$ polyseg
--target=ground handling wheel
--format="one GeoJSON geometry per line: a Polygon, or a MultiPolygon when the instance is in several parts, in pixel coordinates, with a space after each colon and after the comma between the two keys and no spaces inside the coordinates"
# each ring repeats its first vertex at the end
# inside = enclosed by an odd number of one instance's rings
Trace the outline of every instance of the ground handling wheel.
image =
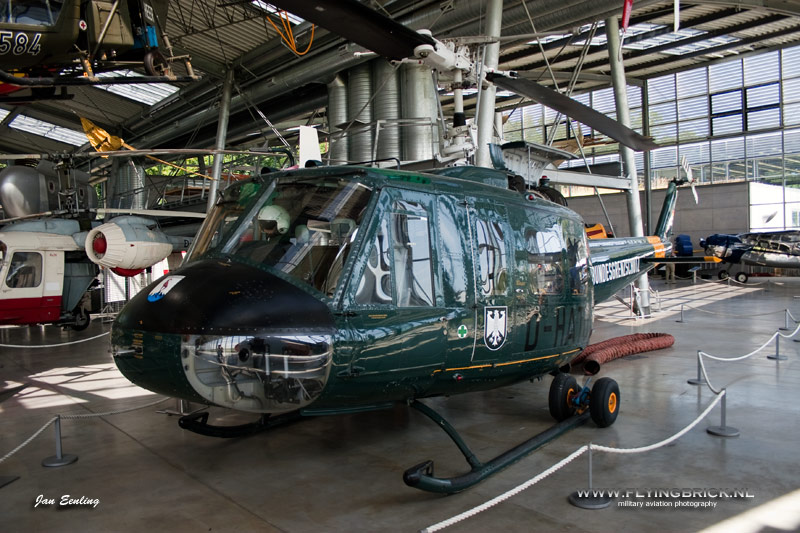
{"type": "Polygon", "coordinates": [[[575,397],[579,394],[581,390],[575,378],[568,374],[564,373],[558,373],[552,381],[549,393],[549,408],[551,416],[557,421],[560,422],[570,417],[575,413],[576,407],[573,401],[575,397]]]}
{"type": "Polygon", "coordinates": [[[592,389],[590,401],[590,411],[591,417],[597,426],[602,428],[612,425],[616,419],[619,411],[620,401],[620,393],[618,384],[612,378],[602,378],[596,381],[592,389]]]}
{"type": "Polygon", "coordinates": [[[747,282],[748,280],[748,275],[744,272],[737,272],[734,277],[735,281],[736,281],[743,284],[747,282]]]}

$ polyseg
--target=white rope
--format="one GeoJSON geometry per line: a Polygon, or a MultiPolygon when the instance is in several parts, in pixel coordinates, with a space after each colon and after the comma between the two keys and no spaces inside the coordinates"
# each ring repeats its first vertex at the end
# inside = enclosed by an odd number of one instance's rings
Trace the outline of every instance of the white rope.
{"type": "Polygon", "coordinates": [[[8,459],[31,442],[58,419],[80,419],[98,417],[109,416],[137,410],[153,406],[168,400],[170,398],[163,398],[153,402],[135,407],[102,413],[97,413],[70,415],[59,415],[55,416],[21,444],[1,458],[0,463],[8,459]]]}
{"type": "Polygon", "coordinates": [[[75,414],[71,415],[60,415],[62,419],[82,419],[98,417],[110,416],[129,412],[154,406],[168,400],[170,398],[163,398],[156,401],[143,405],[119,410],[100,413],[75,414]]]}
{"type": "Polygon", "coordinates": [[[105,332],[105,333],[88,338],[79,340],[62,343],[58,344],[42,345],[16,345],[0,344],[0,347],[11,348],[30,348],[34,349],[39,348],[50,348],[63,346],[85,342],[93,340],[104,336],[109,335],[110,332],[105,332]]]}
{"type": "Polygon", "coordinates": [[[784,334],[779,331],[777,331],[766,341],[759,347],[750,353],[741,356],[730,358],[725,358],[712,355],[702,351],[698,351],[698,355],[714,360],[726,362],[740,361],[748,358],[758,353],[779,336],[786,338],[792,337],[800,331],[800,326],[799,324],[792,333],[784,334]]]}
{"type": "MultiPolygon", "coordinates": [[[[680,307],[687,308],[692,310],[714,315],[731,318],[748,318],[760,316],[765,316],[778,313],[787,313],[790,312],[786,309],[767,312],[756,314],[747,314],[743,315],[735,314],[721,313],[693,307],[687,304],[680,304],[680,307]]],[[[677,306],[670,309],[670,311],[676,310],[677,306]]],[[[796,323],[798,321],[793,319],[796,323]]],[[[792,315],[789,313],[790,317],[792,315]]]]}
{"type": "Polygon", "coordinates": [[[0,459],[0,464],[6,460],[12,456],[32,441],[37,437],[47,428],[55,422],[59,418],[56,416],[51,419],[43,426],[25,441],[10,452],[5,455],[0,459]]]}
{"type": "Polygon", "coordinates": [[[465,519],[473,516],[493,506],[498,504],[532,486],[568,464],[577,458],[588,450],[588,446],[584,445],[567,457],[555,465],[523,484],[481,505],[451,518],[428,527],[421,531],[431,533],[450,526],[465,519]]]}
{"type": "MultiPolygon", "coordinates": [[[[588,446],[583,446],[561,461],[530,480],[483,504],[453,517],[423,529],[422,532],[429,533],[443,529],[463,520],[471,517],[493,506],[498,504],[532,486],[568,464],[588,450],[588,446]]],[[[592,449],[609,453],[625,454],[644,453],[667,445],[683,436],[697,425],[700,421],[704,419],[726,394],[725,389],[717,394],[714,401],[693,421],[679,432],[668,438],[652,445],[636,448],[616,448],[592,444],[592,449]]]]}
{"type": "Polygon", "coordinates": [[[723,389],[716,397],[714,401],[691,423],[685,427],[679,432],[668,438],[654,444],[642,447],[634,448],[617,448],[598,445],[593,445],[593,450],[603,451],[608,453],[627,454],[643,453],[657,449],[667,445],[672,442],[678,439],[687,433],[692,429],[709,414],[712,409],[718,404],[727,392],[723,389]]]}

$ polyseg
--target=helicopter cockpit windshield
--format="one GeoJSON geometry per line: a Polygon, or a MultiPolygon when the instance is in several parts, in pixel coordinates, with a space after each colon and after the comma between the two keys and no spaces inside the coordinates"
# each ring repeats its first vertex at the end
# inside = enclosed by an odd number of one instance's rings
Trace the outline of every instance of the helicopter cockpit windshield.
{"type": "Polygon", "coordinates": [[[54,26],[61,10],[64,2],[60,1],[44,0],[0,0],[0,23],[19,24],[41,26],[54,26]]]}
{"type": "Polygon", "coordinates": [[[364,212],[372,193],[371,188],[353,178],[329,177],[310,178],[279,178],[270,182],[268,186],[260,186],[255,182],[228,191],[206,222],[187,261],[208,252],[227,255],[246,263],[272,268],[310,285],[321,292],[332,295],[339,280],[342,268],[351,248],[364,212]]]}

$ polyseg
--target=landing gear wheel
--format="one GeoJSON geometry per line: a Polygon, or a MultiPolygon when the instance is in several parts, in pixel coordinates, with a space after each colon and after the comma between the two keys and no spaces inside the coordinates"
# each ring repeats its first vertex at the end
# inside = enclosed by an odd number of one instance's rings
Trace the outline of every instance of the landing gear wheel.
{"type": "Polygon", "coordinates": [[[620,393],[618,384],[612,378],[601,378],[595,382],[591,392],[590,405],[590,413],[592,419],[599,428],[607,427],[613,424],[617,417],[619,411],[620,399],[620,393]]]}
{"type": "Polygon", "coordinates": [[[173,74],[165,57],[157,50],[150,50],[145,53],[143,60],[146,73],[151,76],[169,76],[173,74]]]}
{"type": "Polygon", "coordinates": [[[79,309],[75,314],[75,322],[69,326],[75,331],[82,331],[86,329],[90,324],[91,320],[89,313],[84,309],[79,309]]]}
{"type": "Polygon", "coordinates": [[[718,279],[723,280],[727,280],[729,277],[729,275],[727,271],[725,270],[720,270],[718,273],[718,279]]]}
{"type": "Polygon", "coordinates": [[[748,275],[744,272],[737,272],[734,277],[735,281],[736,281],[743,284],[747,282],[748,278],[748,275]]]}
{"type": "Polygon", "coordinates": [[[568,374],[564,373],[558,373],[552,381],[549,393],[549,408],[551,416],[557,421],[560,422],[572,416],[575,412],[575,407],[572,403],[573,399],[581,390],[575,378],[568,374]]]}

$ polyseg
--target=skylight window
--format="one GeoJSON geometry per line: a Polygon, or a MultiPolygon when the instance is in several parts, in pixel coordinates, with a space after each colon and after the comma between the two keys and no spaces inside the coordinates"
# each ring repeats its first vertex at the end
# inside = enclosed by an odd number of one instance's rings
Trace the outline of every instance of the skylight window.
{"type": "Polygon", "coordinates": [[[10,111],[0,108],[0,122],[4,120],[8,115],[10,112],[10,111]]]}
{"type": "Polygon", "coordinates": [[[68,144],[79,146],[88,142],[86,136],[81,132],[36,119],[23,115],[18,115],[8,126],[8,127],[68,144]]]}
{"type": "MultiPolygon", "coordinates": [[[[144,84],[95,85],[95,87],[149,106],[156,104],[179,90],[179,88],[165,83],[148,83],[144,84]]],[[[121,70],[115,71],[98,73],[97,77],[103,78],[116,77],[141,77],[141,75],[131,70],[121,70]]]]}
{"type": "Polygon", "coordinates": [[[679,45],[672,49],[663,51],[663,53],[673,55],[681,55],[701,50],[705,50],[711,48],[721,45],[739,41],[740,39],[732,36],[724,35],[684,45],[679,45]]]}
{"type": "MultiPolygon", "coordinates": [[[[265,11],[273,14],[277,14],[280,10],[271,4],[259,0],[255,0],[250,2],[255,6],[265,11]]],[[[292,23],[296,25],[305,21],[303,19],[287,12],[288,18],[292,23]]]]}

